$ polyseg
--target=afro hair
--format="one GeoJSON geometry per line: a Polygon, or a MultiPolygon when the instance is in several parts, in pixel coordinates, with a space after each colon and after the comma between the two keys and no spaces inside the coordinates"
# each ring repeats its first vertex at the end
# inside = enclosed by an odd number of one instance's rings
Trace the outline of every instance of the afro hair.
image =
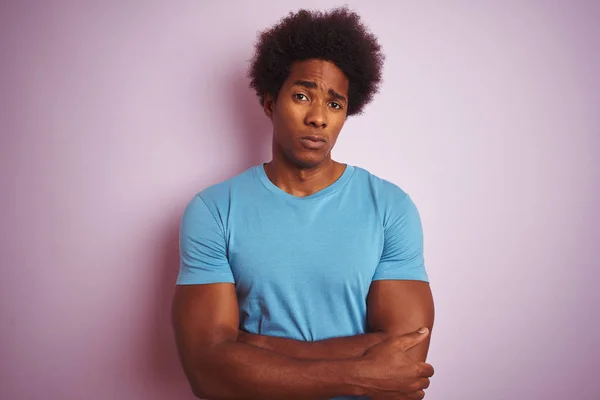
{"type": "Polygon", "coordinates": [[[262,105],[266,92],[275,98],[289,73],[292,63],[310,59],[319,59],[331,62],[341,69],[349,81],[347,116],[360,114],[378,91],[381,80],[384,57],[377,39],[361,22],[359,15],[345,7],[340,7],[327,12],[301,10],[295,13],[291,13],[274,26],[260,33],[255,48],[255,52],[250,64],[248,75],[251,80],[250,87],[254,89],[262,105]]]}

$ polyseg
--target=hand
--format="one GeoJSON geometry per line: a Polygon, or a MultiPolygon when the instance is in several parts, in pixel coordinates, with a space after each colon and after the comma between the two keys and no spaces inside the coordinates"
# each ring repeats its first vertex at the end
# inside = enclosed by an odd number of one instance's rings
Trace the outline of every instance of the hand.
{"type": "Polygon", "coordinates": [[[422,327],[420,330],[400,336],[392,337],[369,349],[363,357],[364,364],[361,372],[365,385],[374,399],[403,399],[424,399],[424,391],[430,384],[429,378],[433,375],[434,371],[432,366],[426,363],[419,362],[405,352],[423,342],[429,335],[428,329],[422,327]]]}

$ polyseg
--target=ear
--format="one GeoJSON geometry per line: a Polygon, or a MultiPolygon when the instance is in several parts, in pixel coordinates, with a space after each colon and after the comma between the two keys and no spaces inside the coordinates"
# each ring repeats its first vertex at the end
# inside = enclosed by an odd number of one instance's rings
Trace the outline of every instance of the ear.
{"type": "Polygon", "coordinates": [[[274,111],[275,101],[273,97],[270,93],[265,93],[263,97],[263,109],[267,117],[272,120],[274,111]]]}

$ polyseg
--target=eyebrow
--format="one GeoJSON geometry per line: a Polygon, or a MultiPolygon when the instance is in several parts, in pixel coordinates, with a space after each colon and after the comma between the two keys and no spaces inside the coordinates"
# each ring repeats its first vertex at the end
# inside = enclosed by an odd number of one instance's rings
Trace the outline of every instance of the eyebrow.
{"type": "MultiPolygon", "coordinates": [[[[298,80],[294,82],[294,86],[300,86],[305,87],[310,89],[314,89],[318,87],[316,83],[311,81],[298,80]]],[[[342,101],[347,102],[347,101],[346,97],[340,94],[334,90],[329,88],[328,92],[329,94],[338,100],[342,101]]]]}

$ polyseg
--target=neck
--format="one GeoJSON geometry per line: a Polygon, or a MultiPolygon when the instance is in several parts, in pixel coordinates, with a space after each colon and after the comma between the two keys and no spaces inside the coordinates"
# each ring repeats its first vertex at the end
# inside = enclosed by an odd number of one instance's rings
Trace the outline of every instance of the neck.
{"type": "Polygon", "coordinates": [[[266,175],[272,183],[284,191],[295,196],[302,197],[308,196],[317,192],[333,184],[343,173],[346,166],[329,158],[316,166],[308,168],[299,167],[283,157],[275,157],[275,153],[273,159],[264,166],[266,175]]]}

